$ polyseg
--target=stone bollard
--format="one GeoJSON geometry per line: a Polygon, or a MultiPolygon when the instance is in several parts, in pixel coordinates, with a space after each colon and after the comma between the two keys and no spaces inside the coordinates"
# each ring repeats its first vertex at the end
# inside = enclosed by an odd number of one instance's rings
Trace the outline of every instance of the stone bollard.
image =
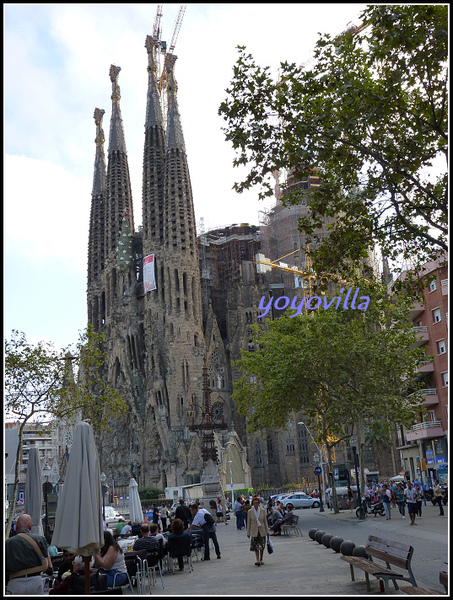
{"type": "Polygon", "coordinates": [[[321,539],[326,532],[321,530],[319,530],[315,533],[314,538],[314,540],[320,544],[321,544],[321,539]]]}
{"type": "Polygon", "coordinates": [[[333,534],[331,534],[327,533],[323,535],[321,539],[321,543],[327,548],[330,548],[330,542],[333,537],[334,537],[333,534]]]}
{"type": "Polygon", "coordinates": [[[314,540],[315,533],[319,530],[317,528],[313,528],[309,530],[308,534],[311,539],[314,540]]]}
{"type": "Polygon", "coordinates": [[[339,553],[340,551],[340,547],[344,540],[340,537],[339,536],[335,536],[331,538],[330,543],[330,548],[335,552],[339,553]]]}
{"type": "Polygon", "coordinates": [[[351,556],[355,547],[355,543],[349,540],[346,540],[341,543],[340,548],[340,552],[344,555],[346,555],[351,556]]]}

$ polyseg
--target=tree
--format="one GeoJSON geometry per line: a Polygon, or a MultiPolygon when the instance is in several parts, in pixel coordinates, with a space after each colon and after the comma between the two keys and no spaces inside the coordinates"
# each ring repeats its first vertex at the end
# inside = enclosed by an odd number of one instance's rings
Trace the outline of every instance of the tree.
{"type": "MultiPolygon", "coordinates": [[[[360,261],[377,242],[389,259],[416,257],[423,263],[447,248],[447,158],[448,120],[447,109],[448,7],[444,5],[372,5],[360,15],[366,27],[360,34],[346,32],[337,37],[321,36],[316,45],[314,66],[301,67],[282,62],[278,79],[272,79],[268,68],[256,65],[252,56],[241,46],[227,98],[218,110],[228,124],[223,131],[238,153],[233,165],[249,165],[245,179],[234,186],[238,193],[255,185],[261,186],[260,198],[272,195],[272,174],[284,168],[299,182],[315,173],[320,179],[320,185],[310,197],[308,217],[300,220],[300,228],[322,245],[311,254],[316,272],[348,272],[354,262],[360,261]],[[317,240],[317,231],[326,217],[336,217],[326,240],[317,240]]],[[[284,190],[284,203],[299,203],[303,195],[299,185],[284,190]]]]}
{"type": "Polygon", "coordinates": [[[11,528],[16,502],[23,435],[26,424],[33,420],[65,419],[67,423],[81,417],[89,417],[94,429],[99,430],[108,427],[107,413],[110,417],[126,412],[127,405],[117,392],[104,384],[101,374],[106,358],[101,347],[103,336],[96,334],[90,325],[85,332],[81,333],[74,355],[69,347],[60,351],[47,342],[40,342],[35,345],[28,343],[24,333],[13,330],[10,340],[5,340],[5,409],[8,417],[13,417],[19,422],[13,498],[9,514],[6,534],[7,538],[11,528]],[[78,374],[74,379],[73,368],[78,374]]]}
{"type": "MultiPolygon", "coordinates": [[[[404,297],[388,299],[386,290],[378,284],[370,284],[363,282],[360,288],[361,293],[369,293],[371,300],[367,311],[334,306],[296,316],[288,313],[274,321],[267,322],[265,331],[255,327],[255,351],[243,351],[237,364],[242,374],[236,383],[233,395],[239,414],[245,415],[248,431],[256,431],[271,427],[284,428],[290,417],[302,418],[317,433],[315,441],[326,446],[330,472],[332,469],[332,450],[335,445],[350,438],[354,432],[357,436],[361,466],[365,444],[365,423],[378,419],[387,424],[398,422],[412,425],[422,400],[416,393],[409,396],[408,392],[416,389],[417,368],[426,357],[424,350],[415,346],[416,335],[409,317],[410,300],[404,297]]],[[[327,297],[324,306],[328,305],[331,299],[327,297]]]]}

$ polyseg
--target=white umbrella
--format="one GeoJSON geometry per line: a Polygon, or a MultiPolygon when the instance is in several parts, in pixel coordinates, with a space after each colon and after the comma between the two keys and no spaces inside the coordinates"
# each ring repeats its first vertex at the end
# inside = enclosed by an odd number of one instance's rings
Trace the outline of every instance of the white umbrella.
{"type": "Polygon", "coordinates": [[[130,520],[132,524],[141,524],[143,521],[143,513],[140,499],[138,491],[138,485],[135,479],[131,478],[129,486],[129,508],[130,520]]]}
{"type": "Polygon", "coordinates": [[[31,531],[36,534],[43,535],[43,531],[41,518],[42,512],[42,479],[41,468],[38,451],[37,447],[33,447],[29,449],[25,489],[25,504],[27,513],[32,519],[33,525],[31,531]]]}
{"type": "Polygon", "coordinates": [[[85,557],[85,575],[86,593],[89,593],[89,567],[90,557],[98,553],[103,542],[102,498],[99,461],[91,426],[87,422],[82,422],[77,425],[67,467],[63,489],[58,501],[52,543],[60,548],[66,549],[75,554],[85,557]]]}

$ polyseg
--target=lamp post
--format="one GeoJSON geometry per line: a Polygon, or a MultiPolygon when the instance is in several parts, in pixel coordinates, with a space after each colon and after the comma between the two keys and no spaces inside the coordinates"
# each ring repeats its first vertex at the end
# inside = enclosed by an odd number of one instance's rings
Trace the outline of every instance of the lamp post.
{"type": "Polygon", "coordinates": [[[231,507],[233,510],[234,498],[233,489],[234,487],[232,475],[232,470],[231,466],[232,462],[233,461],[229,460],[228,461],[230,472],[230,480],[231,498],[231,507]]]}
{"type": "MultiPolygon", "coordinates": [[[[304,422],[300,421],[297,425],[303,425],[309,434],[319,454],[319,459],[321,470],[322,482],[322,486],[320,486],[321,497],[320,500],[320,512],[324,512],[323,498],[325,492],[324,488],[325,486],[324,475],[324,471],[321,451],[318,445],[315,441],[308,427],[304,422]]],[[[319,484],[319,474],[318,476],[318,486],[319,484]]]]}
{"type": "MultiPolygon", "coordinates": [[[[358,460],[357,449],[355,445],[352,445],[352,449],[354,460],[355,473],[357,489],[358,501],[359,519],[361,520],[365,519],[365,513],[363,508],[360,488],[360,484],[358,474],[358,460]]],[[[356,438],[351,436],[350,441],[351,444],[356,444],[356,438]]]]}
{"type": "Polygon", "coordinates": [[[42,470],[42,476],[44,477],[45,481],[43,485],[44,492],[45,510],[45,533],[46,537],[49,533],[48,510],[48,495],[49,477],[51,473],[51,469],[46,462],[42,470]]]}
{"type": "Polygon", "coordinates": [[[101,484],[102,497],[103,521],[105,521],[105,494],[107,493],[108,489],[107,485],[105,484],[107,477],[103,471],[100,476],[101,484]]]}

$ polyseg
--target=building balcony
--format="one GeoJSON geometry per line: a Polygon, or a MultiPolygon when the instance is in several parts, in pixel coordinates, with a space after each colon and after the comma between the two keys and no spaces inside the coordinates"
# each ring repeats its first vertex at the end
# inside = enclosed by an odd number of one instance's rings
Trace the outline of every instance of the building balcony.
{"type": "Polygon", "coordinates": [[[410,316],[411,320],[413,320],[417,317],[424,312],[425,308],[422,304],[421,302],[415,302],[413,306],[411,307],[410,312],[410,316]]]}
{"type": "Polygon", "coordinates": [[[422,439],[427,439],[439,437],[443,436],[443,429],[442,424],[440,420],[433,420],[431,421],[424,421],[424,422],[415,424],[406,434],[406,439],[409,441],[416,441],[422,439]]]}
{"type": "Polygon", "coordinates": [[[429,342],[429,337],[428,330],[427,326],[416,326],[418,327],[413,327],[412,329],[417,335],[417,339],[415,343],[415,347],[419,347],[429,342]]]}
{"type": "Polygon", "coordinates": [[[417,368],[417,372],[420,373],[433,373],[434,371],[434,362],[432,361],[423,361],[423,363],[417,368]]]}
{"type": "MultiPolygon", "coordinates": [[[[435,405],[439,403],[439,399],[437,393],[437,389],[433,388],[424,388],[426,389],[422,389],[417,393],[421,393],[424,397],[423,404],[423,406],[430,406],[435,405]]],[[[414,397],[415,393],[410,395],[414,397]]]]}
{"type": "Polygon", "coordinates": [[[442,295],[447,295],[448,297],[448,279],[445,279],[441,281],[441,289],[442,295]]]}

